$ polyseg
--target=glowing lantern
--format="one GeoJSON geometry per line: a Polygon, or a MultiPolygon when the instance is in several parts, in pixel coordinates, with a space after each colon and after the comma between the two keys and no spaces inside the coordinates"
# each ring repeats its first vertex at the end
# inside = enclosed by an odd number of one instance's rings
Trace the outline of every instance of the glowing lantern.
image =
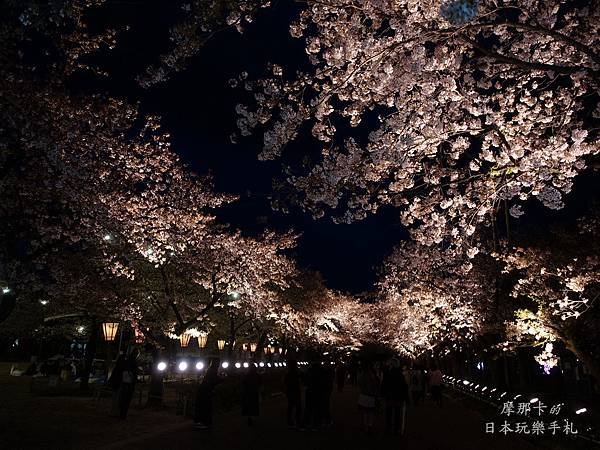
{"type": "Polygon", "coordinates": [[[279,354],[282,354],[283,352],[283,348],[281,347],[279,347],[279,354]]]}
{"type": "Polygon", "coordinates": [[[119,323],[112,323],[108,322],[102,324],[103,334],[106,341],[114,341],[118,327],[119,323]]]}
{"type": "Polygon", "coordinates": [[[198,344],[200,349],[205,348],[205,347],[207,343],[207,335],[205,334],[200,334],[198,337],[198,344]]]}
{"type": "Polygon", "coordinates": [[[256,343],[252,343],[251,342],[250,347],[251,352],[256,352],[257,348],[257,344],[256,343]]]}
{"type": "Polygon", "coordinates": [[[225,340],[219,339],[217,342],[218,348],[219,350],[223,350],[223,349],[225,345],[225,340]]]}
{"type": "Polygon", "coordinates": [[[242,344],[242,349],[243,351],[247,351],[247,344],[245,343],[242,344]]]}
{"type": "Polygon", "coordinates": [[[190,344],[189,343],[191,336],[187,331],[179,336],[181,347],[186,347],[190,344]]]}
{"type": "Polygon", "coordinates": [[[269,350],[269,349],[268,347],[264,347],[263,350],[265,354],[268,354],[269,350]]]}
{"type": "Polygon", "coordinates": [[[269,348],[271,354],[275,353],[275,347],[271,346],[269,348]]]}

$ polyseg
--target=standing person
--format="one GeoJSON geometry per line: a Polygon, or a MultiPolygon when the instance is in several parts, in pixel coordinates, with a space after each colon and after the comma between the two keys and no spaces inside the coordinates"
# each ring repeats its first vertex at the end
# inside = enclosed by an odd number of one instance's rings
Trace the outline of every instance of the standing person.
{"type": "Polygon", "coordinates": [[[358,385],[359,389],[358,406],[361,411],[364,429],[367,433],[371,434],[374,423],[375,409],[376,411],[377,394],[379,387],[379,380],[373,367],[370,362],[365,362],[363,368],[358,377],[358,385]]]}
{"type": "Polygon", "coordinates": [[[111,410],[109,414],[110,417],[119,417],[119,390],[122,382],[124,366],[125,366],[125,354],[120,354],[117,359],[114,367],[108,378],[107,382],[108,386],[112,389],[113,393],[112,395],[111,410]]]}
{"type": "Polygon", "coordinates": [[[322,421],[325,427],[330,427],[333,423],[331,415],[331,396],[333,389],[335,375],[334,370],[332,363],[327,363],[323,369],[322,385],[321,398],[321,415],[322,421]]]}
{"type": "Polygon", "coordinates": [[[296,360],[290,360],[287,365],[288,367],[284,380],[285,390],[287,401],[287,423],[290,428],[297,428],[301,426],[302,409],[301,404],[301,379],[296,360]]]}
{"type": "Polygon", "coordinates": [[[381,386],[381,394],[385,403],[386,429],[386,433],[404,434],[404,422],[406,403],[408,399],[408,386],[401,369],[398,359],[391,359],[391,366],[384,374],[381,386]]]}
{"type": "Polygon", "coordinates": [[[125,419],[133,396],[137,379],[138,371],[137,363],[138,351],[136,348],[132,348],[124,361],[121,378],[121,383],[119,389],[119,396],[118,400],[119,412],[120,419],[125,419]]]}
{"type": "Polygon", "coordinates": [[[442,381],[443,375],[439,368],[435,364],[432,366],[432,370],[429,376],[429,385],[431,393],[432,398],[437,405],[441,407],[442,397],[442,381]]]}
{"type": "Polygon", "coordinates": [[[339,363],[336,369],[336,373],[337,389],[338,392],[343,392],[345,382],[346,374],[346,369],[344,364],[343,363],[339,363]]]}
{"type": "Polygon", "coordinates": [[[303,423],[303,428],[310,428],[313,430],[318,430],[321,425],[321,402],[323,387],[323,372],[321,363],[317,360],[313,360],[308,369],[305,378],[305,407],[303,423]]]}
{"type": "Polygon", "coordinates": [[[414,405],[418,405],[423,397],[424,391],[424,382],[423,375],[421,371],[417,366],[413,366],[412,370],[410,372],[410,377],[409,384],[412,401],[414,405]]]}
{"type": "Polygon", "coordinates": [[[247,372],[242,379],[242,415],[247,417],[247,422],[248,426],[251,426],[253,422],[253,417],[259,417],[259,397],[260,389],[262,382],[261,377],[258,373],[255,364],[250,364],[247,372]]]}
{"type": "Polygon", "coordinates": [[[218,375],[219,359],[214,357],[210,362],[207,370],[201,382],[198,386],[196,394],[194,413],[194,428],[199,429],[208,429],[212,425],[213,403],[212,401],[214,388],[221,381],[218,375]]]}

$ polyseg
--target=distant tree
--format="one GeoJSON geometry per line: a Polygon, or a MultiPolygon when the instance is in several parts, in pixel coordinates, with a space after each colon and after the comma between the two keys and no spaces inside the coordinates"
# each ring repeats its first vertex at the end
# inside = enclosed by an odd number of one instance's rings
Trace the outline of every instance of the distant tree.
{"type": "Polygon", "coordinates": [[[537,239],[528,236],[522,246],[508,247],[495,256],[505,264],[504,272],[515,280],[511,294],[516,300],[525,302],[515,309],[513,319],[507,323],[507,341],[504,348],[510,349],[516,346],[531,345],[542,348],[536,359],[547,372],[558,363],[554,345],[559,340],[581,360],[596,378],[600,380],[599,335],[600,337],[598,299],[600,295],[600,266],[598,240],[600,224],[597,214],[582,218],[576,227],[565,225],[556,226],[551,232],[540,233],[537,239]]]}

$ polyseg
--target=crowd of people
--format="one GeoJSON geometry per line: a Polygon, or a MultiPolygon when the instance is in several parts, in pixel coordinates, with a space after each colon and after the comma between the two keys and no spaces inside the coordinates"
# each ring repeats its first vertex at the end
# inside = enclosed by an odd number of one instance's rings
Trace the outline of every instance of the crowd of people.
{"type": "MultiPolygon", "coordinates": [[[[442,392],[442,373],[435,365],[427,371],[420,367],[402,367],[400,361],[394,358],[384,363],[374,363],[367,361],[344,364],[333,364],[315,359],[302,371],[294,360],[287,361],[287,369],[282,381],[282,388],[287,400],[286,418],[289,428],[302,431],[311,430],[321,430],[332,426],[331,399],[334,388],[343,393],[347,381],[357,387],[357,407],[360,412],[364,431],[370,434],[373,430],[378,410],[384,411],[386,433],[403,434],[407,404],[420,405],[428,394],[437,405],[441,406],[442,392]]],[[[198,429],[207,429],[211,427],[213,415],[213,393],[217,385],[224,379],[219,372],[219,360],[213,359],[196,390],[194,417],[194,427],[198,429]]],[[[247,424],[251,426],[259,415],[260,395],[262,381],[262,375],[255,365],[251,364],[240,379],[242,415],[247,418],[247,424]]]]}

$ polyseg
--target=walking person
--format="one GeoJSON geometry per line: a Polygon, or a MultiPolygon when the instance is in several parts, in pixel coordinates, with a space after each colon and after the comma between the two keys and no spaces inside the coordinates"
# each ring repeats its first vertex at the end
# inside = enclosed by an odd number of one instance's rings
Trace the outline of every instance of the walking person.
{"type": "Polygon", "coordinates": [[[332,364],[327,363],[323,369],[323,373],[321,393],[321,414],[322,422],[325,427],[331,427],[333,423],[331,415],[331,395],[333,391],[335,373],[332,364]]]}
{"type": "Polygon", "coordinates": [[[413,366],[410,372],[410,377],[409,384],[412,401],[415,406],[419,404],[423,398],[424,394],[425,384],[424,380],[424,376],[421,370],[417,366],[413,366]]]}
{"type": "Polygon", "coordinates": [[[259,416],[259,399],[260,389],[262,382],[261,377],[258,373],[256,366],[251,364],[242,379],[242,415],[247,417],[247,423],[250,427],[253,423],[253,418],[259,416]]]}
{"type": "Polygon", "coordinates": [[[429,385],[433,401],[439,406],[441,406],[442,400],[442,383],[443,375],[440,369],[434,364],[432,367],[432,370],[429,376],[429,385]]]}
{"type": "Polygon", "coordinates": [[[285,375],[284,382],[287,401],[287,423],[289,428],[299,428],[301,425],[302,410],[301,403],[301,379],[296,360],[290,360],[287,364],[288,369],[285,375]]]}
{"type": "Polygon", "coordinates": [[[379,388],[379,380],[375,371],[371,363],[366,361],[358,377],[358,385],[359,389],[358,406],[361,411],[364,430],[368,434],[372,433],[377,402],[377,395],[379,388]]]}
{"type": "Polygon", "coordinates": [[[113,390],[111,405],[111,410],[109,414],[110,417],[119,417],[119,391],[122,381],[124,367],[126,358],[124,354],[120,354],[117,359],[114,367],[107,381],[107,385],[113,390]]]}
{"type": "Polygon", "coordinates": [[[392,358],[391,366],[384,374],[381,386],[381,394],[385,404],[386,428],[386,433],[404,434],[404,422],[406,410],[406,403],[408,399],[408,386],[398,360],[392,358]]]}
{"type": "Polygon", "coordinates": [[[210,362],[207,370],[201,382],[198,386],[195,399],[194,418],[194,428],[199,429],[206,429],[210,428],[212,424],[213,408],[213,393],[215,388],[220,381],[218,373],[219,362],[219,358],[213,358],[210,362]]]}

